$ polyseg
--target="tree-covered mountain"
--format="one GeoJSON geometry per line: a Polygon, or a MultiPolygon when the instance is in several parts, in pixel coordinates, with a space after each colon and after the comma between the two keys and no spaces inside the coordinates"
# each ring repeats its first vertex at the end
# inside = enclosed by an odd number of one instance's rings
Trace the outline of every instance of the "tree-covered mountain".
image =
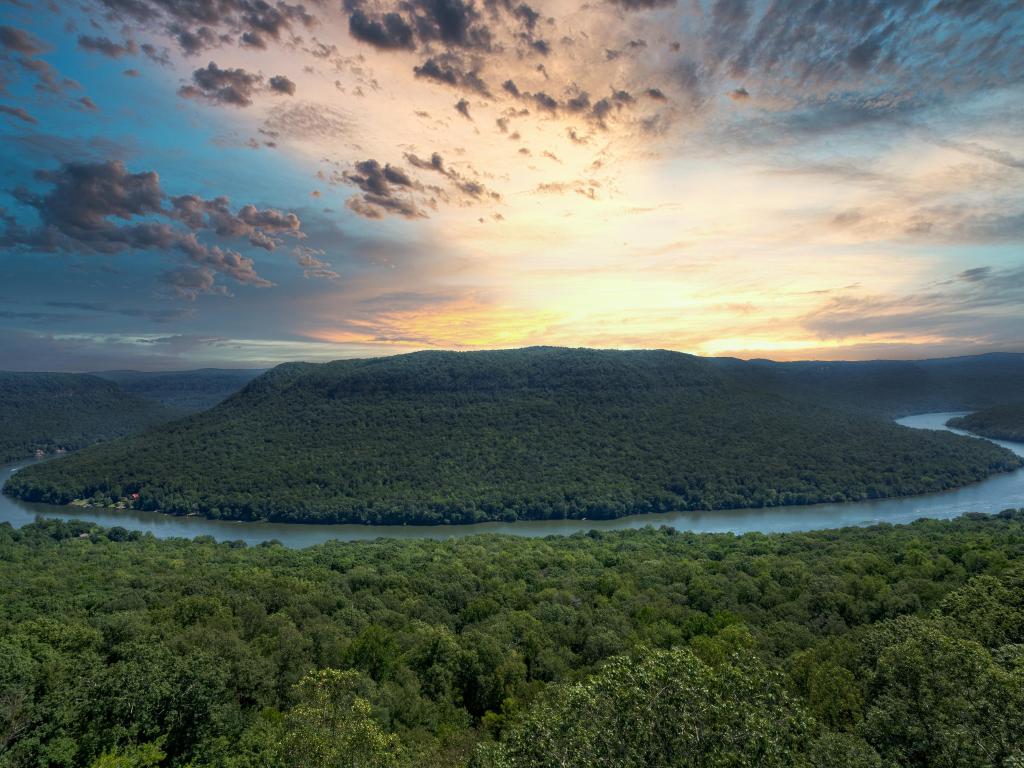
{"type": "Polygon", "coordinates": [[[973,433],[994,439],[1013,441],[1024,441],[1024,403],[1018,403],[1004,406],[996,406],[971,413],[965,416],[952,419],[948,422],[949,426],[967,430],[973,433]]]}
{"type": "Polygon", "coordinates": [[[916,413],[981,409],[991,406],[1019,402],[1024,374],[1024,353],[993,353],[974,356],[907,361],[838,361],[777,362],[766,360],[743,361],[733,358],[710,358],[709,362],[746,385],[780,394],[791,399],[804,399],[828,405],[897,417],[916,413]]]}
{"type": "Polygon", "coordinates": [[[113,500],[137,493],[140,507],[234,519],[386,523],[429,523],[574,517],[606,518],[651,511],[781,505],[907,495],[956,487],[1020,465],[1018,457],[981,440],[899,427],[880,417],[827,408],[797,393],[797,400],[761,390],[762,381],[688,355],[664,351],[611,351],[535,348],[520,350],[466,353],[426,352],[385,358],[278,366],[212,410],[16,474],[5,489],[22,498],[63,503],[78,498],[113,500]]]}
{"type": "Polygon", "coordinates": [[[94,768],[423,768],[700,768],[713,765],[800,768],[1010,768],[1024,759],[1024,510],[997,515],[795,534],[701,535],[654,529],[534,539],[488,535],[445,541],[384,539],[362,543],[334,542],[304,550],[199,540],[167,540],[81,523],[41,521],[18,530],[0,524],[0,766],[90,766],[94,768]]]}
{"type": "Polygon", "coordinates": [[[240,390],[254,378],[264,372],[264,369],[222,369],[209,368],[186,371],[148,372],[127,370],[98,372],[93,375],[115,382],[125,391],[136,396],[157,401],[170,408],[176,409],[183,415],[208,409],[240,390]]]}
{"type": "Polygon", "coordinates": [[[91,375],[62,373],[0,372],[0,462],[9,462],[30,456],[39,451],[45,453],[76,450],[96,442],[126,435],[174,417],[176,413],[163,405],[127,393],[113,383],[91,375]]]}

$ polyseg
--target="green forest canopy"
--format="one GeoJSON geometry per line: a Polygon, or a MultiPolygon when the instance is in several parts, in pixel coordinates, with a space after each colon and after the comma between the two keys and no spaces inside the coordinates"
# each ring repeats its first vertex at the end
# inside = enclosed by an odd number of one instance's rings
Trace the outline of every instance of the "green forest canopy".
{"type": "Polygon", "coordinates": [[[163,539],[81,523],[41,521],[19,530],[0,530],[0,766],[133,766],[259,768],[341,766],[491,768],[679,768],[691,766],[813,766],[817,768],[1006,768],[1024,757],[1024,509],[998,515],[794,534],[700,535],[653,529],[532,539],[488,535],[448,541],[406,540],[326,544],[308,549],[163,539]]]}
{"type": "Polygon", "coordinates": [[[0,463],[10,462],[30,456],[38,450],[48,453],[63,450],[76,450],[101,440],[122,436],[177,416],[177,412],[158,403],[128,394],[113,383],[94,376],[82,374],[0,372],[0,463]]]}
{"type": "Polygon", "coordinates": [[[83,497],[104,504],[138,492],[137,506],[173,513],[199,513],[213,518],[376,523],[429,523],[574,517],[601,518],[676,509],[708,509],[854,500],[921,493],[960,486],[1021,465],[1014,454],[980,440],[898,427],[884,418],[837,409],[760,390],[757,375],[748,386],[743,377],[700,358],[668,351],[610,351],[533,348],[524,350],[466,353],[425,352],[386,358],[278,366],[210,411],[19,472],[9,482],[5,491],[30,500],[64,503],[83,497]]]}
{"type": "Polygon", "coordinates": [[[989,438],[1012,441],[1024,441],[1024,403],[1016,403],[1007,405],[995,406],[952,419],[948,422],[949,426],[967,430],[989,438]]]}

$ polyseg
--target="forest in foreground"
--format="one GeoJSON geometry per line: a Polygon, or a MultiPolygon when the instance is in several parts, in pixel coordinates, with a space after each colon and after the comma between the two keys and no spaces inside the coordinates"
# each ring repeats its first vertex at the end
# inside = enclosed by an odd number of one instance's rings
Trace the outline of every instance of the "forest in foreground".
{"type": "Polygon", "coordinates": [[[839,768],[1006,768],[1024,761],[1024,509],[993,516],[794,534],[701,535],[654,529],[533,539],[485,535],[449,541],[405,540],[327,544],[304,550],[152,537],[80,523],[40,521],[19,530],[0,525],[0,766],[302,768],[452,766],[479,768],[745,766],[839,768]]]}
{"type": "Polygon", "coordinates": [[[780,380],[767,387],[760,366],[726,370],[718,363],[675,352],[534,348],[474,353],[431,352],[320,364],[287,363],[266,373],[211,410],[54,461],[25,468],[10,479],[4,491],[27,500],[60,503],[83,500],[102,506],[123,501],[142,509],[223,519],[394,524],[471,523],[492,520],[583,518],[604,519],[639,513],[836,502],[918,494],[957,487],[1021,466],[1019,457],[986,441],[900,427],[884,416],[842,407],[828,407],[795,386],[791,397],[779,395],[780,380]]]}

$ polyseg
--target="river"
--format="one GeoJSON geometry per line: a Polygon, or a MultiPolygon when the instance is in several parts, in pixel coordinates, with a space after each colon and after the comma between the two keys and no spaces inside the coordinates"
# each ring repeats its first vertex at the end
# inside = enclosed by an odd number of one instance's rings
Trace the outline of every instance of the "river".
{"type": "MultiPolygon", "coordinates": [[[[211,536],[217,540],[241,540],[251,545],[274,539],[289,547],[300,548],[332,540],[371,540],[379,538],[420,538],[445,539],[483,533],[496,533],[527,536],[565,535],[588,530],[619,530],[665,525],[681,530],[697,532],[786,532],[887,523],[906,523],[921,518],[951,519],[967,512],[995,513],[1004,509],[1024,507],[1024,468],[1013,472],[996,475],[978,483],[950,491],[917,496],[859,502],[638,515],[607,521],[570,520],[499,522],[468,525],[400,526],[329,525],[218,521],[199,517],[181,517],[131,510],[90,509],[24,502],[0,494],[0,523],[9,522],[17,528],[33,521],[37,515],[61,519],[78,519],[151,533],[159,538],[211,536]]],[[[947,429],[945,421],[962,413],[926,413],[898,419],[903,426],[921,429],[947,429]]],[[[21,462],[0,468],[0,485],[17,469],[32,462],[21,462]]],[[[1024,457],[1024,443],[994,441],[1024,457]]]]}

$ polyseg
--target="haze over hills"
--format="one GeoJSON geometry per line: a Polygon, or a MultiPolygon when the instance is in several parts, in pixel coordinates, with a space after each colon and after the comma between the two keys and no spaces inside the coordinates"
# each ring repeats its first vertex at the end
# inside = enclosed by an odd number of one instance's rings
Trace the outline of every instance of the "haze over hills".
{"type": "Polygon", "coordinates": [[[767,360],[744,361],[733,358],[710,358],[709,362],[725,371],[737,374],[745,384],[793,398],[804,398],[833,406],[874,412],[896,417],[913,413],[976,409],[1020,401],[1024,379],[1024,353],[991,353],[982,355],[920,360],[826,361],[778,362],[767,360]]]}
{"type": "Polygon", "coordinates": [[[207,368],[187,371],[153,372],[126,370],[95,372],[96,376],[115,382],[126,392],[159,402],[184,414],[204,410],[211,407],[236,392],[255,377],[263,373],[265,369],[228,369],[207,368]]]}
{"type": "Polygon", "coordinates": [[[956,487],[1020,465],[1017,457],[989,443],[952,434],[910,431],[885,418],[823,406],[799,379],[788,393],[786,376],[764,377],[762,365],[725,364],[674,352],[533,348],[473,353],[427,352],[384,358],[279,365],[209,411],[54,462],[20,471],[5,490],[26,499],[60,502],[92,497],[101,502],[137,493],[140,507],[225,518],[368,523],[429,523],[573,517],[604,518],[655,511],[780,505],[907,495],[956,487]]]}
{"type": "Polygon", "coordinates": [[[1024,441],[1024,402],[988,408],[960,417],[952,419],[948,422],[949,426],[967,430],[993,439],[1015,441],[1024,441]]]}
{"type": "Polygon", "coordinates": [[[9,462],[30,456],[37,451],[52,453],[58,450],[72,451],[99,441],[132,433],[151,425],[174,418],[179,413],[162,404],[130,394],[112,382],[87,374],[0,372],[0,461],[9,462]]]}

